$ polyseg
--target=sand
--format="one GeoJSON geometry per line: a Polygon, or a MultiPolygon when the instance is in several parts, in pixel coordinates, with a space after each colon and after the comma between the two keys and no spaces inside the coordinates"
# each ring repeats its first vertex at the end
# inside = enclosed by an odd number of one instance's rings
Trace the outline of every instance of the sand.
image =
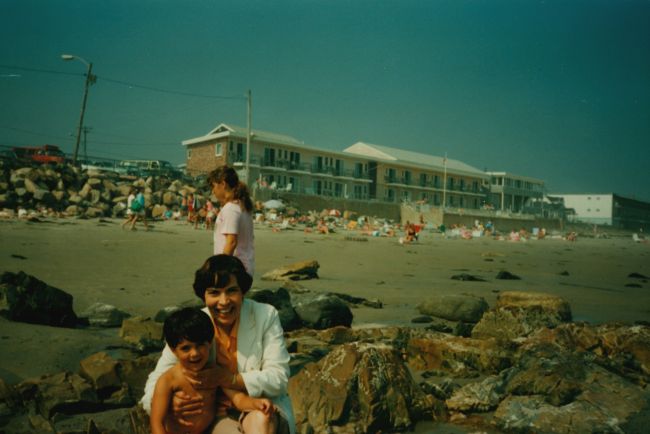
{"type": "MultiPolygon", "coordinates": [[[[394,238],[370,238],[366,241],[345,240],[346,236],[360,236],[341,230],[333,235],[306,234],[300,230],[289,230],[276,233],[265,227],[256,227],[256,268],[254,288],[274,288],[279,283],[262,281],[259,276],[276,267],[301,260],[316,259],[320,264],[319,279],[300,282],[306,288],[317,291],[331,291],[382,300],[385,309],[354,308],[354,327],[408,324],[418,313],[416,306],[432,294],[470,293],[482,296],[492,305],[499,291],[512,290],[540,291],[563,296],[570,302],[575,320],[596,323],[615,321],[650,321],[650,283],[627,277],[633,271],[650,277],[650,245],[633,243],[631,238],[601,239],[580,239],[575,243],[550,239],[517,243],[487,239],[445,239],[439,234],[424,233],[417,244],[403,246],[394,238]],[[486,282],[452,281],[451,275],[465,273],[484,278],[486,282]],[[502,269],[519,276],[521,280],[496,280],[495,276],[502,269]],[[627,287],[632,282],[642,287],[627,287]]],[[[153,232],[120,230],[120,220],[88,220],[60,219],[48,222],[32,223],[12,220],[0,222],[0,271],[23,271],[73,295],[75,312],[79,314],[95,302],[109,303],[134,315],[153,316],[160,308],[195,298],[191,286],[194,271],[212,252],[212,232],[192,228],[179,222],[156,222],[153,232]]],[[[78,362],[89,355],[120,342],[116,330],[65,329],[19,323],[0,318],[0,378],[10,383],[47,373],[78,369],[78,362]]]]}

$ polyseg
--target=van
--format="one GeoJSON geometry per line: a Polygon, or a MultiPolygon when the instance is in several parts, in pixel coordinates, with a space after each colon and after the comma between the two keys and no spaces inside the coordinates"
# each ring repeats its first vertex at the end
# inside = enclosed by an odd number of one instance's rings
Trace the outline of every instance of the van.
{"type": "Polygon", "coordinates": [[[163,176],[175,178],[178,178],[182,176],[182,172],[175,168],[170,162],[162,160],[121,160],[118,166],[126,170],[126,172],[140,176],[163,176]]]}

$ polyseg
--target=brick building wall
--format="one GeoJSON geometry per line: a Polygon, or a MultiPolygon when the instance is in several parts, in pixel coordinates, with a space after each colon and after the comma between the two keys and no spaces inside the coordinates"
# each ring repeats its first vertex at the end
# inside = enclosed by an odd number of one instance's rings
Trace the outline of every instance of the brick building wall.
{"type": "Polygon", "coordinates": [[[221,165],[226,164],[227,158],[227,140],[222,140],[217,143],[221,143],[222,149],[222,153],[219,157],[215,155],[215,147],[217,142],[210,142],[186,146],[190,154],[187,160],[186,170],[190,176],[196,176],[202,174],[206,174],[210,171],[221,165]]]}

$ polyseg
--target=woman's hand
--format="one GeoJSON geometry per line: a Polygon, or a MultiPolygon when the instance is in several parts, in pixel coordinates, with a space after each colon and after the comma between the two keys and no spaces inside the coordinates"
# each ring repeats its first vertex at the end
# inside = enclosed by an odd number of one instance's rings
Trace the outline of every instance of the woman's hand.
{"type": "Polygon", "coordinates": [[[203,413],[203,408],[204,404],[203,399],[200,395],[190,395],[182,391],[178,391],[174,393],[172,400],[172,417],[181,425],[190,427],[194,424],[186,419],[203,413]]]}
{"type": "Polygon", "coordinates": [[[275,410],[275,408],[273,404],[269,399],[263,398],[255,398],[257,399],[253,399],[253,403],[252,403],[254,408],[268,415],[273,414],[275,410]]]}
{"type": "Polygon", "coordinates": [[[218,387],[228,387],[232,388],[232,382],[233,374],[226,368],[219,366],[214,366],[209,368],[205,368],[197,372],[183,369],[183,374],[194,388],[198,390],[215,389],[218,387]]]}

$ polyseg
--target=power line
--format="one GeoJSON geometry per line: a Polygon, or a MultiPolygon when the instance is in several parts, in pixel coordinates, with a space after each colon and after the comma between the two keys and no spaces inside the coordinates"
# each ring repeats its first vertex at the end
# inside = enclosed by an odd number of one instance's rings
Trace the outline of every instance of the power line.
{"type": "Polygon", "coordinates": [[[85,74],[79,73],[73,73],[53,70],[49,70],[33,68],[17,66],[0,64],[0,68],[5,68],[9,69],[36,72],[54,74],[60,75],[81,76],[85,76],[85,74]]]}
{"type": "Polygon", "coordinates": [[[163,93],[194,97],[200,98],[213,99],[236,100],[245,100],[245,97],[233,96],[204,95],[179,91],[169,90],[148,86],[131,83],[119,80],[112,79],[101,76],[96,76],[100,79],[106,82],[123,85],[132,88],[136,88],[163,93]]]}
{"type": "MultiPolygon", "coordinates": [[[[207,95],[174,90],[155,87],[138,84],[110,78],[108,77],[95,75],[95,77],[109,83],[116,84],[132,88],[136,88],[155,92],[200,98],[230,100],[246,100],[245,96],[242,96],[207,95]]],[[[52,74],[76,76],[85,76],[85,74],[79,73],[72,73],[60,71],[9,65],[0,64],[0,68],[52,74]]]]}

